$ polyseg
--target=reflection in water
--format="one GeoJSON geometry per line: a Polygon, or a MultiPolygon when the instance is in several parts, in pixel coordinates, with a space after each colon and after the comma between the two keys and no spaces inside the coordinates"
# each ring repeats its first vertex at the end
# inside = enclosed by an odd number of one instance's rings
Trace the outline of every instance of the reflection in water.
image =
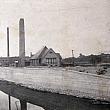
{"type": "MultiPolygon", "coordinates": [[[[8,95],[0,91],[0,110],[8,110],[8,95]]],[[[20,104],[18,99],[11,97],[11,104],[12,110],[17,110],[18,107],[18,110],[20,110],[20,104]]],[[[32,104],[27,103],[29,104],[27,104],[28,110],[44,110],[42,108],[32,104]]]]}

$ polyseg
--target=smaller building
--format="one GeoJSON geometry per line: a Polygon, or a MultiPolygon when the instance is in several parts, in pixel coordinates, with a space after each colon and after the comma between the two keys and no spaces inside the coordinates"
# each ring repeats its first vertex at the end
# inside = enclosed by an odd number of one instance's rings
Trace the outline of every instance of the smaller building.
{"type": "Polygon", "coordinates": [[[61,66],[61,59],[62,59],[60,54],[59,53],[55,53],[55,52],[52,48],[48,49],[46,46],[44,47],[35,54],[33,55],[32,56],[30,60],[30,65],[33,66],[61,66]]]}
{"type": "MultiPolygon", "coordinates": [[[[6,67],[10,66],[14,66],[18,67],[19,65],[19,59],[21,59],[17,56],[13,57],[0,57],[0,66],[6,67]]],[[[25,66],[30,66],[30,58],[31,57],[27,56],[25,58],[25,66]]]]}
{"type": "Polygon", "coordinates": [[[9,58],[5,57],[0,57],[0,66],[9,66],[9,58]]]}

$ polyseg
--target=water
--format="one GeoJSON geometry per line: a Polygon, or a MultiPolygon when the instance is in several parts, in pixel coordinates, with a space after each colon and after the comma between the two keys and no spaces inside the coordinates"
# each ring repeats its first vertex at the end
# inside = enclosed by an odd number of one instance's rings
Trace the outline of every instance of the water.
{"type": "MultiPolygon", "coordinates": [[[[8,95],[0,91],[0,110],[8,110],[8,95]]],[[[18,110],[20,110],[20,104],[18,99],[11,97],[11,106],[12,110],[17,110],[18,107],[18,110]]],[[[28,103],[27,106],[27,110],[44,110],[44,109],[35,105],[31,104],[28,103]]]]}
{"type": "MultiPolygon", "coordinates": [[[[46,88],[47,90],[51,90],[51,89],[55,91],[62,90],[61,93],[64,89],[64,93],[67,89],[67,94],[69,89],[70,89],[69,94],[73,93],[72,90],[74,91],[75,89],[81,91],[82,91],[83,94],[81,95],[89,95],[84,93],[91,93],[90,97],[91,96],[95,96],[94,97],[101,95],[104,96],[108,96],[107,100],[110,96],[110,78],[97,77],[93,75],[89,75],[75,72],[64,71],[53,69],[42,69],[44,68],[38,69],[33,69],[27,68],[21,69],[5,68],[0,68],[0,78],[3,79],[22,84],[26,85],[25,86],[33,88],[38,89],[46,88]],[[43,88],[38,88],[41,87],[43,88]],[[93,95],[95,94],[96,96],[93,95]]],[[[72,107],[72,109],[65,109],[68,110],[110,110],[110,105],[93,104],[88,101],[87,99],[83,100],[79,98],[69,98],[70,102],[69,103],[72,107]]],[[[0,110],[8,110],[8,95],[7,95],[2,92],[0,92],[0,110]]],[[[17,110],[17,109],[18,106],[18,110],[20,110],[20,107],[19,100],[11,97],[11,103],[12,101],[11,107],[12,105],[12,110],[17,110]],[[16,106],[17,103],[17,107],[16,106]]],[[[43,109],[35,105],[29,104],[27,105],[28,109],[26,110],[43,110],[43,109]]],[[[65,105],[67,102],[65,103],[64,101],[65,105]]],[[[60,94],[60,91],[59,92],[60,94]]]]}

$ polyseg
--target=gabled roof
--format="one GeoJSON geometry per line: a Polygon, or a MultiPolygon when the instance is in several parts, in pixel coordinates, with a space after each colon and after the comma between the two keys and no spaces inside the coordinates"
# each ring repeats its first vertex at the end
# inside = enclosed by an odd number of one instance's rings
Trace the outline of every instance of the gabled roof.
{"type": "Polygon", "coordinates": [[[49,50],[46,46],[41,49],[35,54],[30,58],[32,59],[36,59],[43,58],[47,55],[49,51],[53,51],[53,54],[54,52],[58,58],[59,56],[60,60],[62,58],[59,53],[55,53],[54,51],[51,47],[49,50]]]}
{"type": "Polygon", "coordinates": [[[39,50],[35,55],[30,58],[32,59],[36,59],[41,58],[43,54],[47,51],[48,51],[48,48],[45,46],[39,50]]]}
{"type": "Polygon", "coordinates": [[[44,53],[43,55],[42,53],[42,58],[44,58],[46,54],[47,54],[50,49],[46,49],[44,53]]]}
{"type": "Polygon", "coordinates": [[[48,53],[50,51],[51,51],[55,54],[56,54],[52,48],[51,48],[46,51],[45,52],[42,57],[44,58],[48,53]]]}
{"type": "Polygon", "coordinates": [[[59,58],[62,59],[61,55],[59,54],[61,53],[56,53],[59,58]]]}

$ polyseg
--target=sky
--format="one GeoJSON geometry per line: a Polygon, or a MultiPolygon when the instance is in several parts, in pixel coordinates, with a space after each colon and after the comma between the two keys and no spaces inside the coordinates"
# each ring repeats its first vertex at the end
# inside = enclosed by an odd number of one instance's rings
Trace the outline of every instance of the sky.
{"type": "Polygon", "coordinates": [[[0,0],[0,52],[0,56],[6,56],[7,54],[6,30],[8,26],[10,29],[10,56],[15,56],[19,55],[19,25],[19,20],[20,18],[24,18],[25,22],[25,28],[26,50],[26,55],[30,55],[30,52],[36,53],[39,49],[46,45],[48,48],[52,48],[56,51],[54,52],[59,52],[62,56],[63,58],[72,56],[72,50],[74,50],[74,55],[77,56],[81,53],[85,55],[91,54],[110,53],[110,0],[0,0]]]}

